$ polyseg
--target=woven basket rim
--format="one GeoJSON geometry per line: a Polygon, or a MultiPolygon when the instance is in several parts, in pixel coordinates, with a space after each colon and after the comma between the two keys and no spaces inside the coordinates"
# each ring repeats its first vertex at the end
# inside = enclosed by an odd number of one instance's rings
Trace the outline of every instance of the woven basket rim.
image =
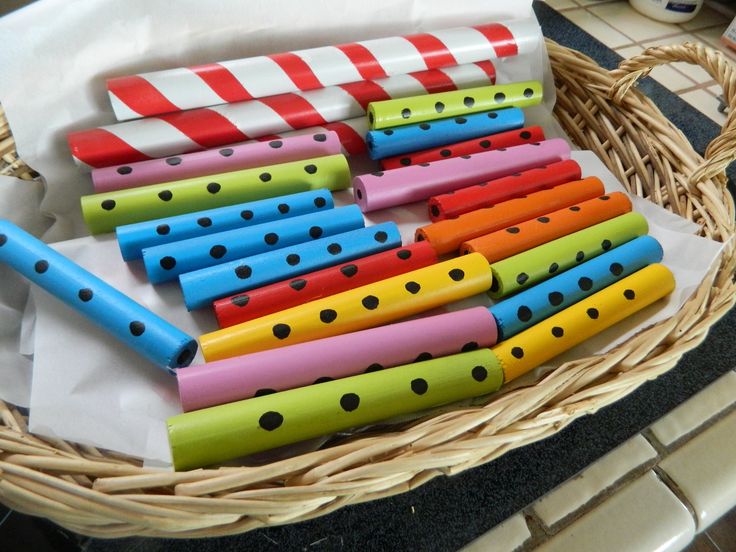
{"type": "MultiPolygon", "coordinates": [[[[614,402],[674,366],[681,356],[704,340],[709,328],[731,308],[736,300],[734,241],[734,202],[726,189],[725,168],[736,156],[736,69],[721,53],[697,43],[653,48],[621,64],[618,70],[607,72],[585,55],[546,40],[559,96],[554,114],[577,146],[594,151],[627,189],[701,225],[701,235],[725,242],[723,255],[688,302],[673,317],[643,331],[604,355],[580,359],[561,365],[535,385],[513,390],[476,406],[442,412],[378,433],[369,433],[327,448],[259,467],[227,467],[173,473],[143,468],[137,458],[28,434],[26,420],[15,406],[0,402],[0,501],[15,510],[48,518],[78,533],[101,537],[143,536],[196,537],[236,534],[260,527],[296,522],[323,515],[341,507],[408,491],[441,474],[454,474],[489,461],[513,449],[554,434],[579,417],[614,402]],[[722,85],[730,111],[722,132],[707,148],[704,159],[696,154],[684,135],[644,96],[632,87],[656,65],[684,60],[701,65],[722,85]]],[[[0,110],[0,154],[4,162],[0,172],[31,179],[35,174],[18,159],[0,110]]]]}

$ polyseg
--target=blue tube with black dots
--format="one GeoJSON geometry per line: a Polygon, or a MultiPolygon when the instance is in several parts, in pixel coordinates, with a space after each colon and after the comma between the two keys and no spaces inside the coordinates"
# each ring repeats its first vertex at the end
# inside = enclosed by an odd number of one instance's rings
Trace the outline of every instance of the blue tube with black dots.
{"type": "Polygon", "coordinates": [[[174,280],[181,274],[194,271],[226,262],[337,234],[364,227],[365,223],[361,210],[356,204],[327,211],[307,214],[286,220],[274,221],[251,227],[241,228],[143,249],[144,265],[150,281],[154,284],[174,280]]]}
{"type": "Polygon", "coordinates": [[[123,259],[127,261],[142,258],[142,249],[196,237],[298,216],[309,213],[330,210],[335,206],[330,190],[320,189],[202,211],[120,226],[116,230],[116,235],[123,259]]]}
{"type": "Polygon", "coordinates": [[[0,219],[0,261],[11,267],[19,273],[98,325],[137,352],[159,366],[170,369],[187,366],[191,363],[197,350],[197,344],[194,339],[31,235],[8,221],[0,219]]]}
{"type": "Polygon", "coordinates": [[[519,108],[508,108],[492,111],[386,129],[369,131],[365,137],[370,157],[375,160],[471,139],[486,135],[520,128],[524,126],[525,119],[523,111],[519,108]]]}
{"type": "Polygon", "coordinates": [[[541,321],[649,265],[660,262],[663,256],[662,247],[656,239],[650,236],[641,236],[548,280],[500,302],[489,308],[497,323],[499,339],[507,339],[525,330],[541,321]]]}
{"type": "Polygon", "coordinates": [[[183,274],[179,278],[186,305],[189,310],[201,308],[211,304],[216,299],[303,274],[390,249],[401,245],[401,237],[397,225],[391,221],[380,224],[300,244],[183,274]]]}

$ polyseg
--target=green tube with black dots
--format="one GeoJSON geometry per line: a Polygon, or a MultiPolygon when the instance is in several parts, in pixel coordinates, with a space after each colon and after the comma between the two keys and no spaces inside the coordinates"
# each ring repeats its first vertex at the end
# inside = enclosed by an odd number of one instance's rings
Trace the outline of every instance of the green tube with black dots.
{"type": "Polygon", "coordinates": [[[552,277],[633,239],[648,234],[648,223],[644,216],[634,211],[614,218],[499,261],[492,264],[493,281],[489,294],[494,299],[501,298],[524,289],[552,277]]]}
{"type": "Polygon", "coordinates": [[[341,190],[350,186],[350,171],[345,155],[334,155],[304,160],[164,183],[81,197],[82,214],[91,234],[98,234],[112,231],[118,226],[273,197],[318,189],[341,190]]]}
{"type": "Polygon", "coordinates": [[[175,470],[187,470],[217,463],[285,445],[457,401],[494,392],[500,388],[504,378],[501,366],[493,352],[487,348],[364,374],[177,415],[166,420],[175,470]]]}
{"type": "Polygon", "coordinates": [[[486,86],[375,102],[369,104],[367,111],[369,126],[373,130],[425,122],[511,107],[523,108],[541,103],[543,96],[543,87],[540,81],[527,81],[509,84],[486,86]]]}

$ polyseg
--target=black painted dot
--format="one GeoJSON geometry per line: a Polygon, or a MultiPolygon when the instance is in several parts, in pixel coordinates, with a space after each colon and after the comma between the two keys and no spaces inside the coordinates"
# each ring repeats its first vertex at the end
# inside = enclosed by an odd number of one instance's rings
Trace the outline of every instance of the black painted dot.
{"type": "Polygon", "coordinates": [[[400,164],[404,166],[408,166],[411,165],[411,159],[407,157],[405,157],[400,159],[400,164]]]}
{"type": "Polygon", "coordinates": [[[578,281],[578,286],[581,290],[585,291],[589,291],[592,287],[593,283],[591,279],[587,277],[581,277],[578,281]]]}
{"type": "Polygon", "coordinates": [[[388,136],[392,135],[393,134],[393,130],[389,129],[385,130],[384,129],[383,133],[388,136]]]}
{"type": "Polygon", "coordinates": [[[276,393],[276,390],[269,388],[261,388],[263,389],[259,389],[254,393],[254,397],[257,397],[264,396],[276,393]]]}
{"type": "Polygon", "coordinates": [[[556,326],[551,329],[551,331],[552,335],[557,338],[559,338],[563,337],[564,333],[564,329],[560,327],[556,326]]]}
{"type": "Polygon", "coordinates": [[[501,103],[505,101],[506,98],[504,93],[500,92],[499,92],[494,95],[494,99],[497,103],[501,103]]]}
{"type": "Polygon", "coordinates": [[[340,268],[341,273],[347,277],[351,277],[358,273],[358,268],[356,265],[352,264],[348,264],[340,268]]]}
{"type": "Polygon", "coordinates": [[[263,182],[267,182],[271,180],[272,177],[270,173],[266,172],[259,174],[259,179],[263,182]]]}
{"type": "Polygon", "coordinates": [[[586,311],[589,318],[593,319],[597,319],[599,316],[599,311],[594,308],[590,308],[586,311]]]}
{"type": "Polygon", "coordinates": [[[495,111],[492,111],[487,114],[488,119],[489,118],[491,119],[495,119],[499,116],[498,115],[495,111]]]}
{"type": "Polygon", "coordinates": [[[229,157],[229,156],[233,155],[234,151],[233,149],[229,148],[226,148],[219,150],[219,154],[225,157],[229,157]]]}
{"type": "Polygon", "coordinates": [[[163,224],[162,225],[158,225],[156,229],[157,234],[161,235],[165,235],[169,234],[170,230],[170,229],[169,225],[163,224]]]}
{"type": "Polygon", "coordinates": [[[166,270],[170,270],[174,268],[176,264],[176,261],[174,257],[168,256],[164,256],[166,257],[161,258],[159,262],[160,266],[164,269],[166,270]]]}
{"type": "Polygon", "coordinates": [[[625,290],[623,294],[624,296],[627,300],[631,300],[635,299],[635,295],[636,297],[634,290],[628,289],[626,290],[625,290]]]}
{"type": "Polygon", "coordinates": [[[528,279],[529,278],[527,274],[525,273],[521,273],[517,276],[516,280],[519,285],[523,285],[528,279]]]}
{"type": "Polygon", "coordinates": [[[378,177],[380,177],[384,175],[384,172],[382,171],[375,171],[377,172],[372,172],[371,175],[378,177]]]}
{"type": "Polygon", "coordinates": [[[448,157],[452,155],[451,150],[447,149],[443,149],[440,151],[440,155],[443,157],[448,157]]]}
{"type": "Polygon", "coordinates": [[[401,114],[402,118],[407,119],[411,117],[411,110],[408,108],[403,108],[401,114]]]}
{"type": "Polygon", "coordinates": [[[304,279],[295,279],[290,282],[289,285],[293,290],[299,291],[305,288],[308,282],[304,279]]]}
{"type": "Polygon", "coordinates": [[[287,204],[283,203],[282,203],[277,206],[278,211],[282,214],[286,214],[289,212],[290,208],[287,204]]]}
{"type": "Polygon", "coordinates": [[[244,210],[240,212],[241,217],[245,220],[250,220],[253,218],[254,214],[251,210],[244,210]]]}
{"type": "Polygon", "coordinates": [[[7,236],[4,234],[0,234],[0,247],[4,246],[7,242],[7,236]]]}
{"type": "Polygon", "coordinates": [[[472,108],[475,102],[473,97],[465,97],[463,101],[464,105],[468,108],[472,108]]]}
{"type": "MultiPolygon", "coordinates": [[[[197,224],[202,227],[210,227],[212,224],[212,220],[208,217],[202,217],[197,220],[197,224]]],[[[242,217],[242,212],[241,215],[242,217]]]]}
{"type": "Polygon", "coordinates": [[[252,274],[252,268],[247,265],[239,265],[235,270],[236,276],[240,279],[245,279],[249,278],[252,274]]]}
{"type": "Polygon", "coordinates": [[[269,233],[264,236],[264,240],[266,244],[270,245],[274,245],[278,242],[279,238],[277,234],[275,233],[269,233]]]}
{"type": "Polygon", "coordinates": [[[48,262],[44,260],[40,260],[35,263],[34,268],[37,273],[41,274],[45,273],[48,269],[49,268],[49,264],[48,262]]]}
{"type": "Polygon", "coordinates": [[[172,192],[168,190],[165,190],[158,193],[158,197],[162,200],[165,201],[169,201],[171,200],[173,196],[172,192]]]}
{"type": "Polygon", "coordinates": [[[93,291],[88,288],[84,288],[79,290],[78,295],[79,299],[84,302],[86,302],[90,301],[93,297],[93,291]]]}
{"type": "Polygon", "coordinates": [[[126,175],[132,173],[133,169],[129,166],[122,166],[117,168],[117,173],[121,175],[126,175]]]}
{"type": "Polygon", "coordinates": [[[555,291],[548,294],[548,299],[549,303],[553,306],[558,306],[563,303],[564,298],[563,294],[560,292],[555,291]]]}
{"type": "Polygon", "coordinates": [[[272,332],[275,337],[282,340],[287,338],[290,335],[291,329],[289,325],[282,323],[275,324],[272,329],[272,332]]]}
{"type": "Polygon", "coordinates": [[[609,268],[610,271],[613,275],[618,276],[622,274],[623,270],[623,266],[619,263],[612,263],[609,268]]]}
{"type": "Polygon", "coordinates": [[[259,419],[259,424],[261,428],[268,431],[272,431],[278,428],[282,425],[283,421],[283,417],[280,413],[273,411],[268,411],[262,415],[259,419]]]}
{"type": "Polygon", "coordinates": [[[317,197],[319,198],[315,198],[314,203],[316,207],[321,208],[325,206],[326,205],[326,201],[325,198],[321,197],[317,197]]]}
{"type": "Polygon", "coordinates": [[[471,157],[473,156],[465,154],[467,155],[461,155],[460,157],[463,159],[471,159],[471,157]]]}
{"type": "Polygon", "coordinates": [[[491,142],[488,140],[483,140],[478,144],[482,147],[487,149],[488,148],[491,146],[491,142]]]}
{"type": "Polygon", "coordinates": [[[425,394],[428,390],[428,383],[422,378],[417,378],[412,380],[410,384],[412,390],[415,394],[420,395],[425,394]]]}
{"type": "Polygon", "coordinates": [[[312,164],[309,164],[304,167],[305,172],[307,172],[309,174],[314,174],[316,173],[318,169],[316,165],[312,164]]]}
{"type": "Polygon", "coordinates": [[[532,316],[532,312],[530,308],[523,305],[518,308],[517,312],[517,316],[520,321],[524,322],[528,322],[532,316]]]}
{"type": "Polygon", "coordinates": [[[515,358],[520,359],[524,357],[524,350],[520,347],[514,347],[511,349],[511,353],[515,358]]]}
{"type": "Polygon", "coordinates": [[[388,238],[388,234],[383,231],[379,231],[374,234],[374,238],[377,242],[381,243],[385,243],[388,238]]]}
{"type": "Polygon", "coordinates": [[[240,307],[244,307],[248,304],[249,300],[249,296],[247,295],[238,295],[231,298],[231,303],[236,306],[240,307]]]}
{"type": "Polygon", "coordinates": [[[327,138],[325,134],[320,133],[313,135],[313,138],[315,141],[322,142],[326,141],[327,138]]]}
{"type": "Polygon", "coordinates": [[[272,148],[277,149],[282,147],[283,143],[281,140],[274,140],[269,142],[269,146],[272,148]]]}
{"type": "Polygon", "coordinates": [[[175,166],[181,164],[182,160],[180,157],[172,157],[166,159],[166,163],[171,166],[175,166]]]}
{"type": "Polygon", "coordinates": [[[405,283],[405,289],[411,293],[414,294],[418,293],[420,291],[421,287],[417,282],[412,281],[405,283]]]}
{"type": "Polygon", "coordinates": [[[433,355],[431,353],[427,352],[422,352],[416,357],[415,362],[421,362],[431,360],[433,359],[433,355]]]}
{"type": "Polygon", "coordinates": [[[601,244],[602,249],[605,251],[606,251],[610,250],[612,246],[612,242],[610,240],[606,239],[604,239],[601,244]]]}
{"type": "Polygon", "coordinates": [[[333,244],[328,245],[327,250],[330,254],[335,255],[341,253],[342,249],[340,245],[336,243],[331,243],[333,244]]]}
{"type": "Polygon", "coordinates": [[[529,131],[523,131],[519,134],[521,138],[526,140],[530,139],[532,135],[531,134],[529,131]]]}
{"type": "Polygon", "coordinates": [[[441,113],[443,112],[445,107],[444,103],[440,102],[436,102],[435,107],[435,109],[437,113],[441,113]]]}
{"type": "Polygon", "coordinates": [[[321,227],[317,226],[312,226],[309,230],[309,235],[314,239],[320,238],[323,234],[323,230],[321,227]]]}
{"type": "Polygon", "coordinates": [[[372,310],[376,309],[379,305],[379,301],[378,297],[372,295],[368,295],[361,300],[362,305],[368,310],[372,310]]]}
{"type": "Polygon", "coordinates": [[[214,258],[215,259],[219,259],[223,257],[227,252],[227,250],[225,246],[221,245],[214,245],[210,250],[210,256],[214,258]]]}
{"type": "Polygon", "coordinates": [[[511,234],[518,234],[520,231],[521,230],[517,227],[508,227],[510,228],[506,228],[506,231],[511,234]]]}
{"type": "Polygon", "coordinates": [[[116,204],[117,203],[113,200],[109,199],[102,201],[101,206],[103,209],[109,211],[115,208],[116,204]]]}
{"type": "Polygon", "coordinates": [[[337,317],[337,312],[332,309],[325,309],[320,312],[320,320],[324,323],[330,323],[334,321],[337,317]]]}
{"type": "Polygon", "coordinates": [[[426,162],[422,162],[417,165],[421,167],[426,167],[430,166],[430,163],[426,162]]]}
{"type": "Polygon", "coordinates": [[[325,383],[332,381],[334,381],[334,378],[327,376],[323,376],[318,378],[314,381],[314,384],[318,384],[325,383]]]}
{"type": "Polygon", "coordinates": [[[145,326],[143,322],[138,321],[134,321],[129,324],[129,329],[131,334],[136,337],[142,335],[145,331],[145,326]]]}
{"type": "Polygon", "coordinates": [[[542,217],[538,217],[537,220],[538,221],[542,223],[546,223],[550,222],[550,221],[549,217],[543,216],[542,217]]]}
{"type": "Polygon", "coordinates": [[[457,124],[465,124],[467,121],[467,119],[463,117],[458,117],[454,119],[457,124]]]}
{"type": "Polygon", "coordinates": [[[365,371],[365,373],[367,373],[379,371],[385,369],[383,368],[385,367],[378,363],[372,363],[365,371]]]}
{"type": "Polygon", "coordinates": [[[486,380],[488,375],[487,369],[484,367],[479,365],[474,367],[471,372],[473,379],[478,382],[482,382],[486,380]]]}
{"type": "Polygon", "coordinates": [[[584,252],[582,251],[578,251],[576,255],[576,262],[581,262],[584,260],[585,256],[584,252]]]}
{"type": "Polygon", "coordinates": [[[348,412],[351,412],[357,409],[360,403],[360,399],[358,395],[354,393],[346,393],[341,397],[340,401],[340,405],[342,409],[348,412]]]}
{"type": "Polygon", "coordinates": [[[599,197],[599,200],[604,201],[606,201],[610,199],[610,196],[606,195],[604,195],[599,197]]]}
{"type": "Polygon", "coordinates": [[[552,263],[547,271],[551,274],[555,273],[559,268],[559,265],[556,263],[552,263]]]}
{"type": "Polygon", "coordinates": [[[421,123],[419,126],[420,129],[423,130],[428,130],[431,128],[430,124],[426,123],[421,123]]]}
{"type": "Polygon", "coordinates": [[[399,259],[403,260],[407,260],[412,256],[412,252],[410,250],[404,249],[400,249],[396,254],[399,259]]]}
{"type": "Polygon", "coordinates": [[[462,352],[468,352],[473,351],[478,349],[479,345],[477,342],[473,341],[466,343],[462,346],[461,351],[462,352]]]}
{"type": "Polygon", "coordinates": [[[534,93],[533,89],[529,88],[526,88],[523,93],[523,95],[527,98],[533,97],[534,93]]]}
{"type": "Polygon", "coordinates": [[[465,275],[464,271],[460,269],[456,268],[449,271],[448,274],[452,280],[456,281],[460,281],[464,279],[465,275]]]}
{"type": "Polygon", "coordinates": [[[214,182],[207,184],[207,191],[212,194],[216,194],[217,193],[221,190],[221,185],[218,183],[214,182]]]}
{"type": "Polygon", "coordinates": [[[286,257],[286,261],[290,266],[294,266],[300,263],[300,256],[297,254],[290,254],[286,257]]]}
{"type": "Polygon", "coordinates": [[[569,209],[570,211],[577,212],[581,210],[582,209],[578,206],[571,206],[569,209]]]}

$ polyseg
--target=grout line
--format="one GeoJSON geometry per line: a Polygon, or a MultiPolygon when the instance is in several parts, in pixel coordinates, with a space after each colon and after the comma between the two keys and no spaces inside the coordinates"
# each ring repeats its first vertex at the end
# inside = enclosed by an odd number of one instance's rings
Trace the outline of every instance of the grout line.
{"type": "Polygon", "coordinates": [[[520,511],[520,512],[524,518],[528,529],[531,535],[522,545],[519,550],[524,551],[530,551],[535,549],[545,541],[550,539],[552,535],[546,530],[544,525],[534,512],[530,505],[520,511]]]}
{"type": "Polygon", "coordinates": [[[695,534],[698,534],[699,519],[695,509],[685,494],[671,477],[658,465],[652,468],[652,470],[661,482],[674,494],[677,499],[687,510],[693,519],[695,526],[695,534]]]}

